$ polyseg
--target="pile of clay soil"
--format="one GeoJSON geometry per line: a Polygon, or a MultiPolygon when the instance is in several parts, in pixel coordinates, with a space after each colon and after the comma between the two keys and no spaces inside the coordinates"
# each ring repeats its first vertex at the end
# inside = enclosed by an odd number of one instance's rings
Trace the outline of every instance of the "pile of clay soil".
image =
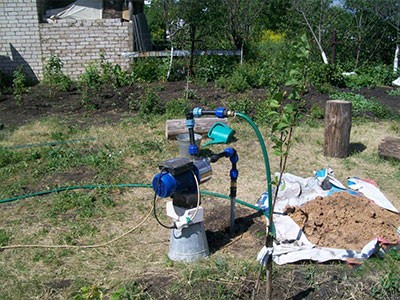
{"type": "Polygon", "coordinates": [[[361,250],[368,242],[377,237],[382,238],[391,243],[396,243],[400,240],[396,229],[400,226],[400,215],[391,212],[380,207],[368,199],[363,197],[355,196],[343,192],[334,194],[324,198],[318,197],[314,200],[307,203],[300,207],[287,207],[286,211],[291,218],[300,226],[308,239],[318,246],[354,250],[361,250]]]}

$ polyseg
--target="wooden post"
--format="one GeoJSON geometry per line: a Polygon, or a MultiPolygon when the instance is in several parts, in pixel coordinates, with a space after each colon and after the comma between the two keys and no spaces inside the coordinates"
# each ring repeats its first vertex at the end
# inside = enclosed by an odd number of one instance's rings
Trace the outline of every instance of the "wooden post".
{"type": "Polygon", "coordinates": [[[326,156],[344,158],[349,155],[349,147],[351,124],[351,102],[339,100],[326,101],[325,118],[324,145],[324,155],[326,156]]]}

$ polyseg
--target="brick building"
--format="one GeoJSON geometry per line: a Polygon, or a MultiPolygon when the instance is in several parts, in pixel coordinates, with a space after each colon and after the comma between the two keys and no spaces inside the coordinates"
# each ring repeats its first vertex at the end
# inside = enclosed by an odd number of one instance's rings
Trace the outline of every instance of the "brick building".
{"type": "Polygon", "coordinates": [[[10,75],[18,66],[23,65],[26,74],[33,79],[42,79],[43,73],[43,68],[47,58],[51,55],[57,55],[64,63],[64,73],[73,78],[77,78],[88,64],[99,59],[102,52],[109,63],[120,64],[123,69],[129,68],[129,59],[122,57],[120,53],[132,51],[131,22],[121,22],[120,18],[114,19],[79,20],[71,19],[60,19],[50,23],[42,22],[42,14],[47,0],[0,0],[0,72],[10,75]]]}

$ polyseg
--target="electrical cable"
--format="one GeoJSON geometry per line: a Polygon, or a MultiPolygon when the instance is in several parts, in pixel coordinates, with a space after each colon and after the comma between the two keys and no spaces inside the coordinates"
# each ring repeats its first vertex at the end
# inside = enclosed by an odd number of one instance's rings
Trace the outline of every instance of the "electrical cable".
{"type": "Polygon", "coordinates": [[[166,170],[164,167],[162,170],[161,168],[160,176],[158,177],[156,185],[154,189],[155,191],[153,201],[153,210],[155,218],[158,223],[158,224],[167,229],[174,229],[176,228],[175,224],[172,226],[168,226],[162,223],[159,219],[157,215],[156,208],[156,201],[158,197],[157,193],[159,186],[161,178],[163,175],[164,174],[168,174],[168,173],[164,171],[166,170]],[[164,172],[166,173],[163,173],[164,172]]]}
{"type": "Polygon", "coordinates": [[[2,250],[22,248],[45,248],[68,249],[87,249],[104,247],[117,241],[134,231],[144,224],[150,216],[153,210],[153,206],[148,213],[143,219],[142,221],[132,228],[119,236],[106,242],[98,244],[88,245],[57,245],[35,244],[20,244],[5,246],[0,246],[0,251],[2,250]]]}

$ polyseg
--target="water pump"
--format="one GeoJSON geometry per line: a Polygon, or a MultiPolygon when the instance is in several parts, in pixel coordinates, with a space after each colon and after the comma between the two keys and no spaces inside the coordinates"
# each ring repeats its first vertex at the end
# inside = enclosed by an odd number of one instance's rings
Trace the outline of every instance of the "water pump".
{"type": "Polygon", "coordinates": [[[187,114],[186,125],[189,131],[190,143],[188,151],[192,158],[178,157],[162,162],[159,166],[160,172],[154,176],[152,183],[153,188],[155,192],[154,204],[154,208],[156,207],[155,202],[157,196],[163,198],[171,197],[173,199],[166,204],[167,214],[172,220],[173,226],[167,226],[161,223],[157,216],[156,209],[154,209],[155,216],[159,223],[163,226],[171,229],[170,249],[168,255],[171,260],[191,262],[205,257],[209,255],[209,250],[204,228],[203,215],[203,209],[201,206],[200,185],[211,178],[212,172],[211,164],[223,157],[230,158],[232,165],[230,173],[231,181],[231,233],[233,232],[234,224],[234,199],[236,196],[236,183],[238,175],[238,171],[236,165],[238,158],[236,151],[232,148],[226,148],[223,152],[206,157],[200,157],[198,148],[194,139],[194,116],[199,117],[205,115],[214,114],[219,117],[233,116],[233,113],[221,108],[214,111],[203,111],[200,109],[195,109],[187,114]]]}

